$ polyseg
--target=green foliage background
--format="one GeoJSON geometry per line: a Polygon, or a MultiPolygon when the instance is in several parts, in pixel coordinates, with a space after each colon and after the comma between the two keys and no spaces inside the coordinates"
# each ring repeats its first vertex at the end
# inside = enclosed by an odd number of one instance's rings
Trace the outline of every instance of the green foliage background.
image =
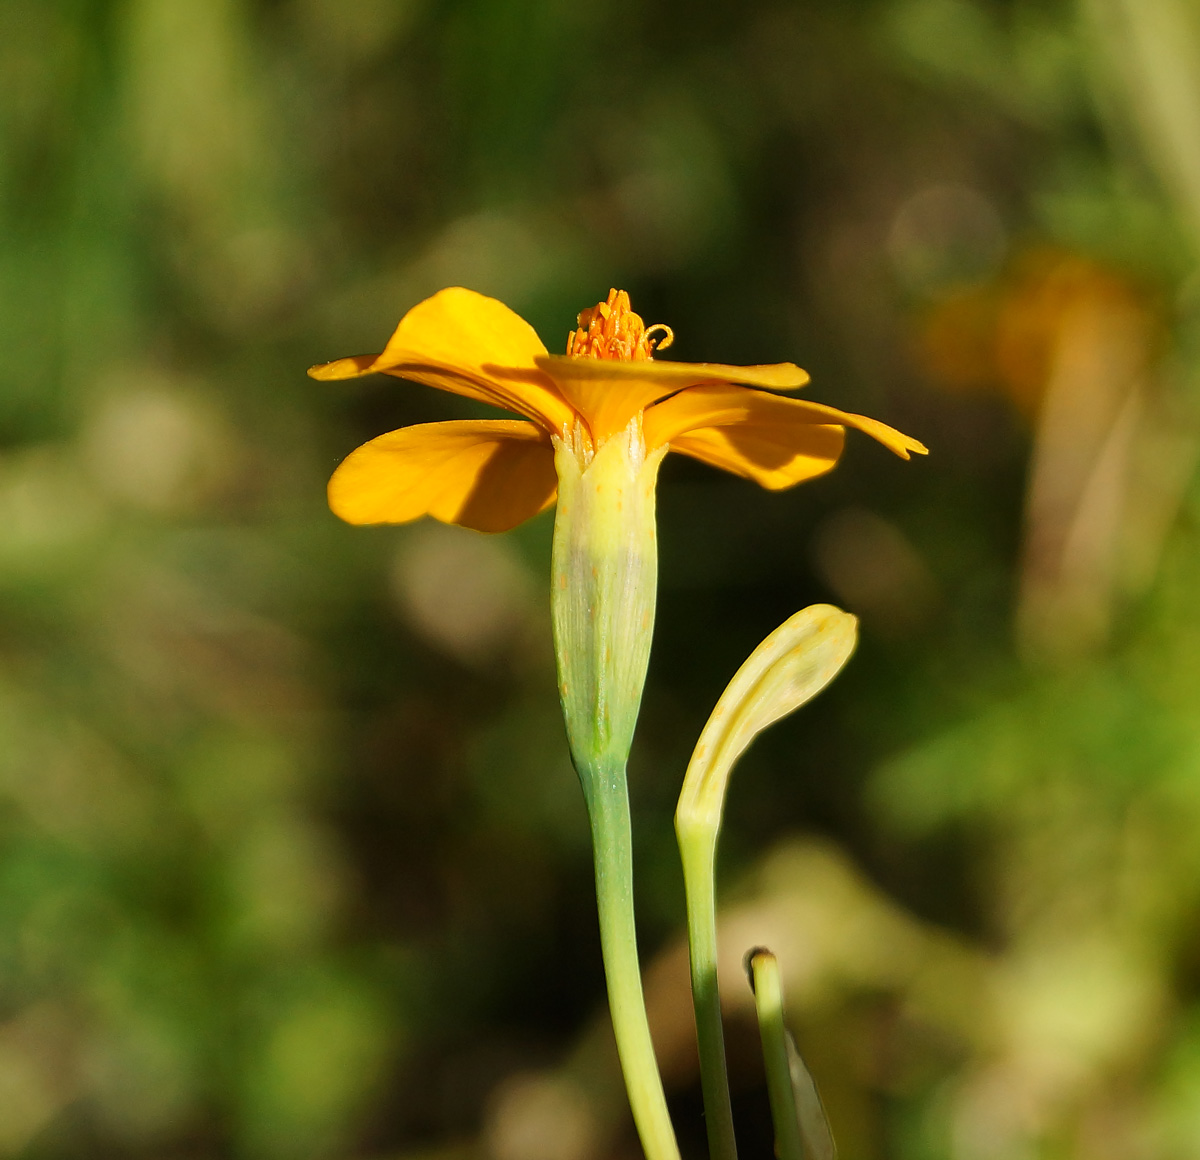
{"type": "MultiPolygon", "coordinates": [[[[466,402],[393,380],[317,385],[308,364],[380,347],[404,309],[447,284],[502,298],[558,349],[579,310],[621,285],[647,320],[671,324],[679,359],[806,365],[814,398],[888,420],[930,445],[930,460],[905,464],[858,438],[833,476],[778,495],[674,457],[662,472],[660,621],[633,771],[643,938],[674,1108],[688,1155],[704,1147],[689,1027],[677,1023],[682,897],[669,817],[690,747],[726,680],[758,641],[802,604],[831,599],[863,617],[861,651],[831,691],[757,745],[735,779],[722,863],[730,914],[779,932],[793,1020],[847,1158],[1200,1157],[1200,494],[1195,487],[1200,140],[1200,12],[1192,0],[614,0],[2,0],[0,21],[0,1157],[438,1157],[556,1160],[635,1155],[607,1052],[585,820],[557,714],[547,611],[548,515],[500,539],[432,526],[352,530],[327,513],[323,484],[341,455],[384,429],[471,413],[466,402]],[[1026,309],[1028,341],[1084,360],[1065,426],[1017,390],[948,391],[928,327],[964,287],[1026,309]],[[1022,262],[1039,253],[1076,266],[1064,308],[1027,290],[1022,262]],[[1091,535],[1076,574],[1037,572],[1044,516],[1053,553],[1091,535]],[[1036,481],[1067,479],[1048,518],[1036,481]]],[[[731,1053],[746,1155],[767,1153],[766,1100],[745,999],[730,994],[731,1053]]],[[[1051,358],[1033,394],[1063,400],[1051,358]]]]}

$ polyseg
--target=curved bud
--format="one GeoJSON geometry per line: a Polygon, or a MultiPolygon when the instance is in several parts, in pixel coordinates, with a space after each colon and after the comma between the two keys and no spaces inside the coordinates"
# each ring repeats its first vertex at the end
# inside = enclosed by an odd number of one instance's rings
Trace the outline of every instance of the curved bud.
{"type": "Polygon", "coordinates": [[[808,607],[789,618],[755,649],[722,694],[700,737],[687,770],[676,816],[676,828],[719,827],[730,773],[738,758],[761,731],[793,711],[820,692],[837,674],[852,654],[857,640],[857,618],[833,606],[821,604],[808,607]]]}

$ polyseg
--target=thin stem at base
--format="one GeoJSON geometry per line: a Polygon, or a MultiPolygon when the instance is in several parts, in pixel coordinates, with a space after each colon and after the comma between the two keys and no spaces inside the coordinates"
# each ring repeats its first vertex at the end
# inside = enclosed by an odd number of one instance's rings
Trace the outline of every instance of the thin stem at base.
{"type": "Polygon", "coordinates": [[[778,963],[774,954],[760,947],[749,956],[771,1111],[775,1134],[775,1149],[778,1160],[806,1160],[802,1140],[789,1061],[787,1033],[783,1017],[782,988],[778,963]]]}
{"type": "Polygon", "coordinates": [[[633,1116],[647,1160],[679,1160],[679,1149],[669,1116],[646,1013],[637,949],[633,906],[631,828],[624,765],[582,774],[593,836],[600,933],[613,1028],[633,1116]]]}
{"type": "Polygon", "coordinates": [[[728,1081],[718,980],[714,881],[716,833],[714,828],[693,830],[677,825],[685,885],[691,977],[705,1114],[711,1160],[736,1160],[737,1151],[728,1081]]]}

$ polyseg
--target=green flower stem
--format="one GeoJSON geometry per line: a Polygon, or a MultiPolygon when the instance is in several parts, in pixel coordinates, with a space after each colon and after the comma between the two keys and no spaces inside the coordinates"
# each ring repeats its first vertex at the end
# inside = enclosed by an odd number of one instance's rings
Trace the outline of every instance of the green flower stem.
{"type": "Polygon", "coordinates": [[[696,1022],[703,1097],[711,1160],[736,1160],[737,1152],[729,1090],[720,1001],[717,978],[717,953],[714,885],[717,830],[714,826],[689,826],[677,818],[677,832],[682,860],[685,887],[692,991],[696,1022]]]}
{"type": "Polygon", "coordinates": [[[639,415],[621,432],[594,449],[580,428],[555,443],[555,460],[559,483],[552,561],[551,602],[561,701],[572,757],[583,787],[592,830],[601,940],[614,1032],[634,1118],[648,1160],[678,1160],[679,1155],[652,1044],[643,996],[634,923],[631,842],[626,766],[642,696],[653,627],[657,581],[654,486],[665,447],[647,455],[639,415]]]}
{"type": "Polygon", "coordinates": [[[770,951],[760,948],[749,956],[771,1111],[775,1134],[775,1149],[778,1160],[805,1160],[805,1156],[790,1069],[787,1036],[783,1015],[781,982],[777,959],[770,951]]]}
{"type": "Polygon", "coordinates": [[[631,831],[627,784],[623,762],[614,761],[581,771],[592,831],[601,942],[613,1028],[632,1112],[647,1160],[678,1160],[679,1151],[668,1111],[646,1014],[637,948],[633,902],[631,831]]]}

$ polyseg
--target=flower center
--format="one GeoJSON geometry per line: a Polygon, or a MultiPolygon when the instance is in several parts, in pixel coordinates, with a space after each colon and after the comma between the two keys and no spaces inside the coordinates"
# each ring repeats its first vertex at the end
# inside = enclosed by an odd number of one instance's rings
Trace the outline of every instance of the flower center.
{"type": "Polygon", "coordinates": [[[628,294],[612,288],[606,300],[579,313],[577,330],[568,335],[567,356],[620,361],[639,361],[651,359],[656,349],[665,349],[673,340],[673,331],[665,324],[655,324],[647,328],[639,315],[632,311],[628,294]]]}

